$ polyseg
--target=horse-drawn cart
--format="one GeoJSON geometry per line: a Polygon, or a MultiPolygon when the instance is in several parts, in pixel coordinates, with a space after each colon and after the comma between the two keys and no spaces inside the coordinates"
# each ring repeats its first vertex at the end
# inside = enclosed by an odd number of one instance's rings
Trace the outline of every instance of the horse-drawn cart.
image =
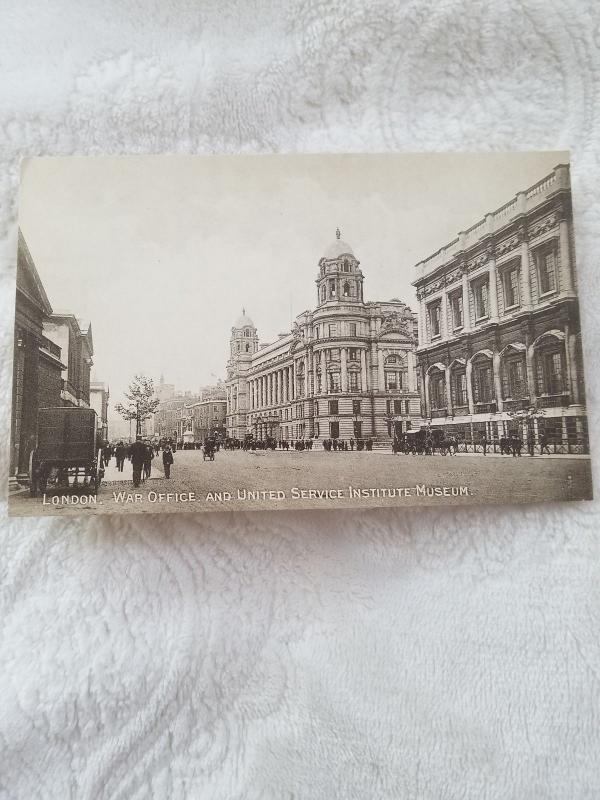
{"type": "Polygon", "coordinates": [[[30,493],[34,496],[49,489],[60,491],[71,491],[82,490],[95,494],[99,486],[104,473],[102,465],[100,444],[97,439],[96,413],[93,409],[73,407],[41,408],[38,413],[37,444],[31,455],[30,476],[31,474],[30,493]]]}

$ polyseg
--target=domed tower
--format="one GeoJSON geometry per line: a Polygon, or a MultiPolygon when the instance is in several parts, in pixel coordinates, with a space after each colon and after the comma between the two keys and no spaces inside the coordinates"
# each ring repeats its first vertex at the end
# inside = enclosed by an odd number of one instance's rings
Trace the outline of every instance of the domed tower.
{"type": "Polygon", "coordinates": [[[317,303],[319,307],[331,302],[358,303],[363,303],[363,274],[359,267],[360,263],[354,254],[351,247],[342,239],[340,229],[336,228],[336,240],[328,247],[324,255],[319,262],[320,271],[316,281],[318,294],[317,303]]]}
{"type": "Polygon", "coordinates": [[[251,366],[253,354],[257,352],[259,345],[257,330],[253,322],[242,308],[242,313],[235,322],[231,329],[230,346],[230,356],[227,366],[227,378],[226,382],[227,400],[226,431],[228,436],[235,438],[243,439],[246,431],[246,420],[249,407],[248,397],[247,374],[251,366]]]}
{"type": "Polygon", "coordinates": [[[247,315],[243,308],[242,313],[235,322],[231,330],[230,347],[230,356],[232,361],[241,359],[244,361],[246,356],[250,356],[258,350],[258,338],[257,331],[252,320],[247,315]]]}

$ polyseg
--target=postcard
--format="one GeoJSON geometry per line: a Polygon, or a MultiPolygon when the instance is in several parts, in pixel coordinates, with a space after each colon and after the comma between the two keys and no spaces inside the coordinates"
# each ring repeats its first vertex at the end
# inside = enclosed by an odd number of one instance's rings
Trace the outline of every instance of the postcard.
{"type": "Polygon", "coordinates": [[[569,158],[565,151],[473,154],[42,157],[23,162],[19,210],[8,513],[18,516],[394,507],[518,503],[591,499],[592,491],[569,158]]]}

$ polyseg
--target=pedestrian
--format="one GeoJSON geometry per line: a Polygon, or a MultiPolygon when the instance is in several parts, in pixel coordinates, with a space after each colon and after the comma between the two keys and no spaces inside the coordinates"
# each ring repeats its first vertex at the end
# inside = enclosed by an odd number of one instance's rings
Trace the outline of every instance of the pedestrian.
{"type": "Polygon", "coordinates": [[[483,455],[485,456],[487,453],[487,448],[488,442],[486,437],[485,434],[482,434],[482,445],[483,455]]]}
{"type": "Polygon", "coordinates": [[[167,444],[163,451],[162,459],[165,478],[170,478],[170,472],[171,466],[174,462],[173,453],[169,445],[167,444]]]}
{"type": "Polygon", "coordinates": [[[146,451],[143,468],[144,470],[144,479],[149,479],[151,475],[152,461],[154,457],[154,451],[152,445],[148,444],[146,447],[146,451]]]}
{"type": "Polygon", "coordinates": [[[117,469],[119,472],[123,472],[123,467],[126,453],[126,449],[122,441],[120,441],[116,447],[115,452],[117,469]]]}
{"type": "Polygon", "coordinates": [[[548,441],[548,437],[546,433],[542,432],[539,437],[540,447],[540,454],[543,454],[545,450],[547,454],[550,455],[549,445],[548,441]]]}
{"type": "Polygon", "coordinates": [[[140,435],[136,435],[136,441],[131,445],[130,452],[131,461],[133,469],[133,484],[136,489],[140,485],[144,463],[146,456],[147,448],[140,435]]]}

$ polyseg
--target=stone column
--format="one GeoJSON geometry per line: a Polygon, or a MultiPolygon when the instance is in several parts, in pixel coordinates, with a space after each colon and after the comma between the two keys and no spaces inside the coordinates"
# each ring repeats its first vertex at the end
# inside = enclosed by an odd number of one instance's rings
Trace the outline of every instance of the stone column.
{"type": "Polygon", "coordinates": [[[313,359],[312,357],[313,365],[312,373],[313,375],[313,396],[317,397],[318,391],[318,374],[317,370],[319,361],[319,354],[313,350],[313,359]]]}
{"type": "Polygon", "coordinates": [[[442,293],[440,302],[441,304],[440,325],[441,331],[441,337],[444,341],[449,338],[452,332],[449,330],[448,317],[448,302],[447,293],[445,289],[442,293]]]}
{"type": "Polygon", "coordinates": [[[304,376],[305,380],[304,385],[304,397],[308,397],[310,393],[309,392],[310,373],[308,353],[303,357],[304,365],[304,376]]]}
{"type": "Polygon", "coordinates": [[[415,354],[411,349],[407,353],[408,384],[408,389],[411,393],[416,391],[416,359],[415,354]]]}
{"type": "Polygon", "coordinates": [[[378,380],[378,389],[381,393],[385,391],[385,383],[384,360],[384,355],[382,350],[378,348],[377,353],[377,358],[378,380]]]}
{"type": "Polygon", "coordinates": [[[474,408],[473,387],[472,380],[472,364],[469,359],[466,364],[466,374],[467,394],[469,414],[472,415],[475,413],[474,408]]]}
{"type": "Polygon", "coordinates": [[[568,388],[570,396],[569,401],[569,405],[579,405],[581,401],[580,397],[579,382],[579,370],[577,360],[577,340],[575,334],[569,331],[568,323],[565,327],[565,353],[568,372],[568,388]]]}
{"type": "Polygon", "coordinates": [[[571,261],[569,239],[569,232],[567,220],[564,216],[559,222],[559,236],[560,258],[561,293],[570,294],[574,294],[574,286],[573,273],[571,265],[571,261]]]}
{"type": "Polygon", "coordinates": [[[343,346],[340,351],[341,363],[341,389],[342,393],[346,393],[348,390],[348,384],[347,361],[347,349],[343,346]]]}
{"type": "Polygon", "coordinates": [[[328,386],[326,364],[326,358],[325,349],[320,350],[321,379],[321,390],[323,394],[328,394],[328,386]]]}
{"type": "Polygon", "coordinates": [[[526,349],[526,364],[527,380],[530,400],[533,405],[538,397],[537,396],[534,364],[535,358],[535,352],[533,344],[529,344],[526,349]]]}
{"type": "Polygon", "coordinates": [[[425,319],[425,314],[426,312],[424,298],[419,296],[418,323],[418,346],[423,346],[425,343],[425,334],[426,330],[425,319]]]}
{"type": "Polygon", "coordinates": [[[521,261],[520,266],[521,278],[521,282],[523,294],[521,306],[526,310],[532,307],[531,275],[530,268],[530,255],[528,238],[526,230],[522,229],[520,233],[521,242],[520,247],[520,257],[521,261]]]}
{"type": "Polygon", "coordinates": [[[496,399],[496,405],[499,412],[503,412],[503,404],[502,391],[500,354],[494,349],[492,362],[493,370],[493,376],[496,399]]]}
{"type": "Polygon", "coordinates": [[[362,348],[360,350],[361,374],[361,392],[368,392],[367,368],[366,361],[366,350],[362,348]]]}
{"type": "Polygon", "coordinates": [[[446,401],[447,413],[449,417],[454,415],[453,409],[451,389],[451,371],[450,366],[446,366],[445,375],[446,397],[446,401]]]}
{"type": "Polygon", "coordinates": [[[291,371],[292,400],[296,400],[296,375],[295,360],[292,360],[291,371]]]}
{"type": "Polygon", "coordinates": [[[497,278],[497,270],[495,257],[492,255],[489,261],[489,287],[490,321],[497,322],[498,320],[498,301],[497,278]]]}
{"type": "Polygon", "coordinates": [[[469,301],[469,285],[467,269],[465,264],[462,271],[462,293],[463,315],[463,331],[467,331],[471,330],[470,304],[469,301]]]}
{"type": "Polygon", "coordinates": [[[425,372],[424,379],[425,408],[425,417],[428,418],[431,416],[430,393],[430,376],[428,372],[425,372]]]}

